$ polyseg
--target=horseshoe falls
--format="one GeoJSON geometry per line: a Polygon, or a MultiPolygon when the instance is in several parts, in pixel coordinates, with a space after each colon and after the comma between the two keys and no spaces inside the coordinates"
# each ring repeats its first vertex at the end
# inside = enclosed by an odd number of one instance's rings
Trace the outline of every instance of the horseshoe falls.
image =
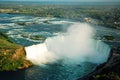
{"type": "Polygon", "coordinates": [[[110,52],[110,48],[109,45],[106,44],[100,40],[96,40],[93,38],[95,33],[94,29],[89,25],[84,23],[76,23],[69,27],[69,28],[66,33],[62,34],[62,35],[60,34],[56,36],[47,38],[45,42],[35,45],[29,46],[25,48],[26,52],[26,56],[28,60],[30,60],[33,64],[38,65],[53,63],[55,63],[59,61],[62,61],[63,64],[81,64],[85,62],[87,62],[95,64],[100,64],[106,62],[108,58],[110,52]]]}

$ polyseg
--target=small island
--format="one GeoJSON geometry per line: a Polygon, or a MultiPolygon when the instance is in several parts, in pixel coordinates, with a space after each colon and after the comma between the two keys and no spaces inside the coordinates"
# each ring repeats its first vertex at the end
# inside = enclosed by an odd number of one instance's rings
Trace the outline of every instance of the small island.
{"type": "Polygon", "coordinates": [[[36,40],[45,41],[46,37],[42,35],[33,35],[25,34],[20,35],[25,38],[28,38],[32,40],[36,40]]]}

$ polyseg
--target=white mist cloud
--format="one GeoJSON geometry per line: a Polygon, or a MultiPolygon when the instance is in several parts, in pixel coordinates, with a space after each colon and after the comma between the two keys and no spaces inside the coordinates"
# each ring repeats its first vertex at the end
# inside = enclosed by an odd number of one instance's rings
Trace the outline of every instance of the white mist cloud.
{"type": "Polygon", "coordinates": [[[28,47],[26,47],[27,59],[31,61],[35,64],[39,65],[49,63],[54,62],[58,60],[65,60],[65,62],[69,63],[69,61],[75,63],[86,62],[99,63],[97,64],[102,63],[106,61],[108,57],[110,49],[109,46],[100,41],[97,41],[92,39],[94,32],[90,25],[82,23],[75,23],[75,24],[71,26],[68,30],[65,35],[59,35],[55,37],[49,38],[42,44],[35,45],[28,47]]]}

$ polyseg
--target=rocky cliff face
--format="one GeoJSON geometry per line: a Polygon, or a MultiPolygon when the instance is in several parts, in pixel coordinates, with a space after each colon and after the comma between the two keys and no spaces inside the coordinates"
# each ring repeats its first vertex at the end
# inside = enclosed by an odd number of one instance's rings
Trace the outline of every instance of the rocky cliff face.
{"type": "Polygon", "coordinates": [[[0,34],[0,71],[6,71],[15,70],[19,69],[26,68],[32,65],[32,63],[30,61],[26,60],[24,47],[11,42],[8,38],[8,37],[1,33],[0,34]]]}
{"type": "Polygon", "coordinates": [[[25,59],[27,58],[24,56],[26,56],[25,52],[26,54],[24,47],[21,46],[21,47],[15,50],[15,52],[11,57],[12,59],[18,61],[20,58],[22,60],[21,64],[18,68],[17,66],[18,69],[27,68],[33,64],[29,61],[25,59]]]}

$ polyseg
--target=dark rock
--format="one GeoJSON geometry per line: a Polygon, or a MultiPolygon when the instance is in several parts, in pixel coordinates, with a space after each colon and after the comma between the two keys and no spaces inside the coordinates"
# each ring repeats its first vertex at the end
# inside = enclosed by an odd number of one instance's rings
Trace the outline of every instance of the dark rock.
{"type": "Polygon", "coordinates": [[[79,64],[76,66],[81,67],[81,65],[79,64]]]}

